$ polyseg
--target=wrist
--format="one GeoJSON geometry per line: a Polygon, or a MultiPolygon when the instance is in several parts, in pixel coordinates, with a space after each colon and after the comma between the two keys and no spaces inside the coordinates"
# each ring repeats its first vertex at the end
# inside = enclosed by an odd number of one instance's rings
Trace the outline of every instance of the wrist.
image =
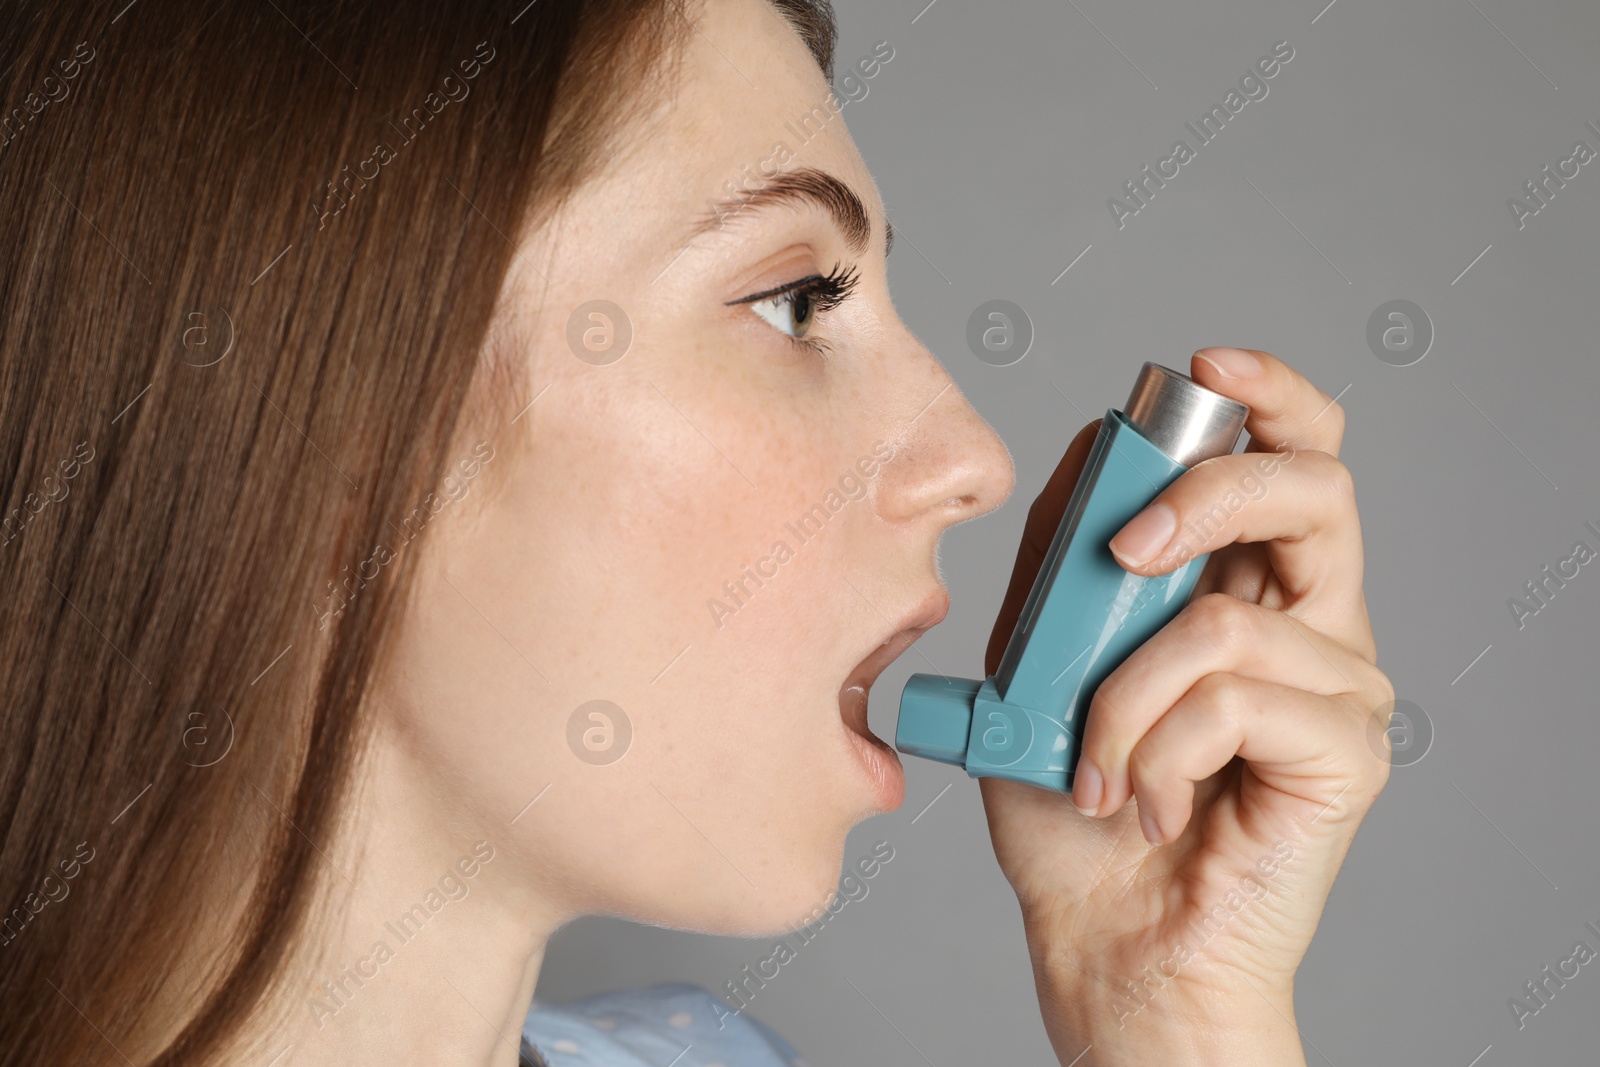
{"type": "Polygon", "coordinates": [[[1209,982],[1163,980],[1152,972],[1118,978],[1077,956],[1051,958],[1035,953],[1034,968],[1037,994],[1046,1029],[1060,1064],[1077,1067],[1146,1067],[1149,1063],[1186,1067],[1305,1067],[1304,1050],[1294,1018],[1293,988],[1240,977],[1224,986],[1209,982]]]}
{"type": "Polygon", "coordinates": [[[1143,1067],[1156,1062],[1168,1067],[1305,1067],[1304,1053],[1290,1005],[1276,1006],[1258,998],[1255,1006],[1236,1001],[1220,1002],[1209,1011],[1156,1011],[1154,1003],[1133,1014],[1123,1005],[1081,1004],[1075,1016],[1080,1020],[1065,1047],[1055,1048],[1062,1063],[1080,1067],[1143,1067]]]}

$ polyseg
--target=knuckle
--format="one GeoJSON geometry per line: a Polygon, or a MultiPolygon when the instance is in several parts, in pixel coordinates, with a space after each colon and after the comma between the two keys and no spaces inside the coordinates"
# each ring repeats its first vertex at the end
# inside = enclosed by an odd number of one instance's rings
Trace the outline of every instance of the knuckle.
{"type": "Polygon", "coordinates": [[[1366,805],[1369,809],[1374,804],[1385,788],[1391,776],[1392,766],[1388,760],[1375,761],[1377,765],[1369,775],[1369,779],[1363,794],[1366,800],[1366,805]]]}
{"type": "Polygon", "coordinates": [[[1330,420],[1336,438],[1341,437],[1346,423],[1346,413],[1342,406],[1336,401],[1330,399],[1326,408],[1319,417],[1330,420]]]}
{"type": "Polygon", "coordinates": [[[1370,668],[1373,679],[1372,683],[1374,691],[1379,700],[1381,706],[1392,707],[1396,697],[1396,691],[1391,681],[1385,672],[1374,666],[1370,668]]]}
{"type": "Polygon", "coordinates": [[[1353,775],[1355,791],[1362,801],[1362,810],[1370,808],[1376,801],[1388,783],[1392,770],[1392,763],[1390,759],[1385,758],[1364,761],[1363,770],[1353,775]]]}
{"type": "Polygon", "coordinates": [[[1382,742],[1380,758],[1362,761],[1360,770],[1352,776],[1366,807],[1370,807],[1385,787],[1390,777],[1393,766],[1388,744],[1384,739],[1391,724],[1391,717],[1395,704],[1395,691],[1388,678],[1374,668],[1369,686],[1364,687],[1357,711],[1360,718],[1359,729],[1365,733],[1364,741],[1369,743],[1375,738],[1382,742]]]}
{"type": "Polygon", "coordinates": [[[1196,704],[1194,711],[1206,736],[1228,740],[1242,745],[1246,739],[1248,722],[1253,710],[1245,685],[1238,676],[1217,672],[1203,678],[1194,689],[1196,704]]]}
{"type": "Polygon", "coordinates": [[[1207,642],[1227,650],[1240,649],[1255,638],[1258,628],[1258,621],[1253,611],[1242,600],[1225,593],[1211,591],[1190,604],[1186,610],[1188,626],[1207,642]]]}
{"type": "Polygon", "coordinates": [[[1202,677],[1191,689],[1196,702],[1195,711],[1208,721],[1208,730],[1224,735],[1235,729],[1242,723],[1245,713],[1244,690],[1237,676],[1226,672],[1213,672],[1202,677]]]}
{"type": "Polygon", "coordinates": [[[1323,476],[1330,492],[1336,499],[1342,502],[1353,501],[1355,496],[1354,477],[1348,466],[1329,455],[1324,464],[1323,476]]]}

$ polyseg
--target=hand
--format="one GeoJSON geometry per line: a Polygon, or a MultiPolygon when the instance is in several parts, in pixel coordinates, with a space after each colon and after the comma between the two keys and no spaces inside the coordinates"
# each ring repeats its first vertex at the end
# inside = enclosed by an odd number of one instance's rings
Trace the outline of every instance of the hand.
{"type": "MultiPolygon", "coordinates": [[[[1362,589],[1362,545],[1350,474],[1338,460],[1344,413],[1328,396],[1271,354],[1204,348],[1193,357],[1191,375],[1198,383],[1250,405],[1247,451],[1202,462],[1180,476],[1112,540],[1124,568],[1150,577],[1169,572],[1190,557],[1213,552],[1185,609],[1108,676],[1090,703],[1073,797],[1002,779],[979,779],[995,853],[1021,904],[1047,1029],[1062,1064],[1305,1063],[1293,1018],[1293,979],[1354,833],[1389,776],[1387,730],[1394,689],[1379,668],[1362,589]],[[1175,522],[1170,546],[1149,562],[1134,564],[1138,527],[1157,528],[1163,508],[1175,522]],[[1255,374],[1227,377],[1211,359],[1231,369],[1256,365],[1255,374]]],[[[1099,427],[1098,420],[1080,432],[1030,511],[1011,581],[987,651],[986,669],[993,674],[1099,427]]]]}

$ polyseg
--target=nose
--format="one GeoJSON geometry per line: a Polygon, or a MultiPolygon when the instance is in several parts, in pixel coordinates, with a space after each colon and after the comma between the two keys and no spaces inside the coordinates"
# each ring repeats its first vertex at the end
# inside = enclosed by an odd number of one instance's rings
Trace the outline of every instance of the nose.
{"type": "Polygon", "coordinates": [[[1009,497],[1015,485],[1015,470],[1005,443],[969,403],[946,370],[921,343],[911,338],[918,372],[909,375],[899,401],[905,428],[895,435],[896,451],[892,461],[886,464],[877,504],[883,517],[892,522],[932,521],[940,530],[993,511],[1009,497]]]}

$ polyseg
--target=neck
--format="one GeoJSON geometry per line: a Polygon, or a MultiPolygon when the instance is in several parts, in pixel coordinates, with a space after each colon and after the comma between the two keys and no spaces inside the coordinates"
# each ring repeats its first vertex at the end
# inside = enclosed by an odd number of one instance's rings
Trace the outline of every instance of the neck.
{"type": "Polygon", "coordinates": [[[270,1029],[247,1036],[251,1049],[268,1063],[292,1046],[284,1065],[472,1065],[517,1067],[522,1023],[532,1001],[548,938],[572,915],[537,893],[538,877],[516,867],[515,824],[478,825],[466,810],[440,802],[453,793],[398,744],[380,736],[363,771],[359,794],[350,805],[364,820],[343,846],[326,850],[327,911],[312,920],[278,998],[261,1017],[275,1020],[270,1029]]]}

